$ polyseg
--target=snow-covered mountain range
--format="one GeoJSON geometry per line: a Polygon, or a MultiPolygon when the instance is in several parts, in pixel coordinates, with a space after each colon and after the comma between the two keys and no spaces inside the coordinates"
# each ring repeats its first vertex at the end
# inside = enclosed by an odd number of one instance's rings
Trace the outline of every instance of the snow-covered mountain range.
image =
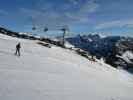
{"type": "Polygon", "coordinates": [[[133,38],[128,37],[116,36],[115,36],[101,37],[97,34],[93,35],[92,34],[88,35],[78,35],[74,37],[70,38],[67,38],[67,42],[68,41],[75,46],[75,47],[80,48],[84,50],[89,52],[92,55],[98,56],[96,57],[99,58],[104,57],[107,63],[115,67],[120,67],[126,69],[131,72],[132,72],[133,68],[133,38]],[[124,58],[123,58],[119,56],[124,56],[124,58]],[[130,56],[130,57],[127,56],[131,55],[130,56]],[[128,58],[128,62],[127,60],[128,58]]]}

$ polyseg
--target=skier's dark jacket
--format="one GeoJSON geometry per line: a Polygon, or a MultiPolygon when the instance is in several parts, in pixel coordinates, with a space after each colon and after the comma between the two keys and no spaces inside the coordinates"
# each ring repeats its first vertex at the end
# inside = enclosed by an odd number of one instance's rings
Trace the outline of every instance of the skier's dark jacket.
{"type": "Polygon", "coordinates": [[[20,49],[21,47],[19,42],[16,46],[17,49],[20,49]]]}

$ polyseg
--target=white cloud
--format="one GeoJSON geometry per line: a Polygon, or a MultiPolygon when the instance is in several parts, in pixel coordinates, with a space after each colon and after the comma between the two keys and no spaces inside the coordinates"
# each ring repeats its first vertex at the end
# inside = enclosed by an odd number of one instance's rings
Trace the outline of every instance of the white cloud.
{"type": "Polygon", "coordinates": [[[65,13],[68,17],[80,20],[80,19],[84,18],[83,19],[85,18],[86,20],[86,16],[87,18],[89,14],[95,12],[96,12],[97,8],[98,10],[99,5],[91,1],[87,1],[89,2],[86,2],[82,5],[81,5],[77,11],[73,12],[69,11],[71,12],[67,12],[65,13]]]}
{"type": "MultiPolygon", "coordinates": [[[[23,8],[21,10],[21,14],[22,12],[25,16],[30,17],[32,17],[34,19],[34,23],[38,24],[43,25],[49,24],[50,26],[54,25],[52,26],[59,25],[71,25],[77,23],[84,23],[88,22],[89,18],[88,17],[89,14],[93,13],[97,10],[99,6],[98,4],[93,2],[94,1],[88,1],[81,4],[76,5],[78,6],[73,6],[73,4],[68,6],[66,6],[66,4],[64,4],[59,6],[55,5],[57,6],[55,8],[54,4],[45,4],[47,3],[40,5],[39,9],[31,9],[27,8],[29,9],[23,8]],[[65,7],[63,6],[65,5],[65,7]]],[[[76,3],[80,3],[76,0],[70,0],[71,2],[75,4],[76,3]]]]}
{"type": "Polygon", "coordinates": [[[97,29],[102,29],[113,28],[117,27],[116,28],[129,27],[133,28],[133,19],[129,19],[127,20],[119,20],[111,21],[99,24],[94,28],[97,29]]]}

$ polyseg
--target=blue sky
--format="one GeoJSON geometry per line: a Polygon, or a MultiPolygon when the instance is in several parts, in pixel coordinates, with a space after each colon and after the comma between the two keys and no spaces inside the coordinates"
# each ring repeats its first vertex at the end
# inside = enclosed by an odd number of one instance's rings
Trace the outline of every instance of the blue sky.
{"type": "MultiPolygon", "coordinates": [[[[52,29],[55,29],[61,27],[65,25],[69,26],[71,33],[75,34],[76,33],[92,33],[90,32],[98,33],[106,35],[122,35],[133,36],[133,0],[0,0],[0,26],[3,26],[18,32],[32,32],[32,26],[36,26],[39,28],[38,29],[37,33],[41,33],[46,34],[42,32],[44,26],[46,26],[52,29]]],[[[53,31],[52,36],[54,33],[53,31]]]]}

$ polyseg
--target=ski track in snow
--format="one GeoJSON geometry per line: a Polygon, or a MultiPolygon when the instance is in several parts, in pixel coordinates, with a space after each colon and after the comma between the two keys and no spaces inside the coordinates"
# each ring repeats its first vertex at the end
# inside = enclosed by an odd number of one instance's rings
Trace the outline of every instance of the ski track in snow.
{"type": "Polygon", "coordinates": [[[133,76],[126,72],[122,70],[117,70],[106,64],[98,62],[91,62],[77,54],[72,51],[60,48],[61,47],[52,46],[52,48],[47,48],[36,44],[36,41],[27,40],[15,38],[8,36],[0,34],[0,100],[133,100],[133,76]],[[15,50],[15,46],[18,42],[22,42],[22,48],[21,52],[22,56],[18,57],[14,55],[15,50]]]}

